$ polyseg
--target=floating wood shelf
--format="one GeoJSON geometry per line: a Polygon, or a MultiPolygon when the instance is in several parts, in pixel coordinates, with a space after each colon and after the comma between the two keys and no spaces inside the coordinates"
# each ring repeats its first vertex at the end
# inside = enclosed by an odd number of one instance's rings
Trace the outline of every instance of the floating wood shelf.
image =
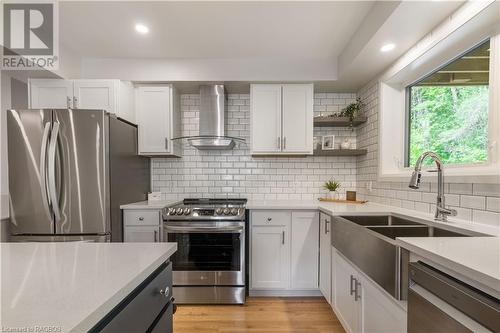
{"type": "MultiPolygon", "coordinates": [[[[315,117],[314,120],[314,126],[317,127],[348,127],[350,126],[350,122],[348,117],[315,117]]],[[[365,116],[359,116],[353,119],[353,126],[357,126],[367,121],[367,117],[365,116]]]]}
{"type": "Polygon", "coordinates": [[[317,149],[319,150],[314,150],[313,156],[358,156],[367,154],[367,149],[339,149],[327,150],[323,150],[317,149]]]}

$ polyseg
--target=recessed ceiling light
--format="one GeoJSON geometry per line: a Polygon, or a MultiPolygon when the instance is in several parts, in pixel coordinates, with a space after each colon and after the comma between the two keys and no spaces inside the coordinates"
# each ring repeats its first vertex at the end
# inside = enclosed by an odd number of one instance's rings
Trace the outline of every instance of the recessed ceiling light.
{"type": "Polygon", "coordinates": [[[136,24],[135,26],[135,30],[140,33],[143,34],[145,34],[149,32],[149,28],[146,26],[142,24],[136,24]]]}
{"type": "Polygon", "coordinates": [[[380,48],[381,53],[382,52],[387,52],[393,50],[395,48],[395,44],[393,43],[389,43],[384,45],[380,48]]]}

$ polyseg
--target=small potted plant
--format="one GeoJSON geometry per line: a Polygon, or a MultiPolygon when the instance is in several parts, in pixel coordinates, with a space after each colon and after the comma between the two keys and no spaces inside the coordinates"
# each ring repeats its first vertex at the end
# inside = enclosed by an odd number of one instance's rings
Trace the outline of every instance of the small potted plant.
{"type": "Polygon", "coordinates": [[[338,199],[338,195],[337,190],[341,187],[340,183],[332,179],[333,180],[326,181],[324,185],[323,184],[323,188],[329,191],[328,194],[328,198],[331,199],[338,199]]]}

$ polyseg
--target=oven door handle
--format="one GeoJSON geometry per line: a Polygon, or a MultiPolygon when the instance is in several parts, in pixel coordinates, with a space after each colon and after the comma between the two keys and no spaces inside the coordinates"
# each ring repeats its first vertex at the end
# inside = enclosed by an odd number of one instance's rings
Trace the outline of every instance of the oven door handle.
{"type": "Polygon", "coordinates": [[[164,227],[167,232],[178,233],[201,233],[205,232],[216,233],[242,233],[244,229],[245,228],[241,226],[233,227],[186,227],[168,226],[164,226],[164,227]]]}

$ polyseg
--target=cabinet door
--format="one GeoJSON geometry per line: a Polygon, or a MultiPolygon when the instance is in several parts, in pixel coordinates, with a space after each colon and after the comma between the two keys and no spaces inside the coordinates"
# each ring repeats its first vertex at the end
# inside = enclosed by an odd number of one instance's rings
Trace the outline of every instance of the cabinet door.
{"type": "Polygon", "coordinates": [[[391,297],[381,290],[376,287],[372,282],[365,278],[361,278],[361,317],[362,333],[403,333],[407,331],[406,320],[406,312],[399,306],[395,302],[391,297]]]}
{"type": "Polygon", "coordinates": [[[255,289],[286,289],[288,286],[289,276],[289,239],[288,228],[284,226],[277,227],[265,226],[254,226],[252,229],[251,252],[251,287],[255,289]]]}
{"type": "Polygon", "coordinates": [[[282,101],[282,126],[283,130],[282,137],[282,151],[288,153],[298,153],[313,154],[313,84],[283,84],[282,101]]]}
{"type": "Polygon", "coordinates": [[[290,285],[291,289],[300,290],[318,290],[318,259],[319,239],[318,235],[319,227],[319,218],[317,212],[292,212],[291,237],[291,263],[290,270],[291,274],[290,285]]]}
{"type": "Polygon", "coordinates": [[[251,149],[253,154],[258,154],[275,153],[281,151],[281,85],[277,84],[257,84],[251,86],[251,149]]]}
{"type": "Polygon", "coordinates": [[[47,108],[54,108],[63,109],[72,107],[73,93],[73,85],[72,81],[55,79],[30,79],[30,108],[34,109],[47,108]]]}
{"type": "Polygon", "coordinates": [[[320,213],[319,247],[320,249],[320,265],[319,284],[320,290],[327,301],[331,304],[331,283],[332,285],[331,276],[331,239],[330,235],[331,225],[330,216],[320,213]]]}
{"type": "Polygon", "coordinates": [[[359,301],[356,301],[354,297],[355,281],[357,277],[357,273],[348,262],[343,259],[340,255],[335,255],[335,262],[334,266],[335,272],[335,307],[342,323],[346,331],[354,333],[354,332],[358,332],[360,311],[359,301]]]}
{"type": "Polygon", "coordinates": [[[124,234],[124,242],[161,242],[160,228],[159,226],[126,226],[124,234]]]}
{"type": "Polygon", "coordinates": [[[158,155],[167,154],[171,151],[172,145],[170,141],[171,137],[171,111],[170,107],[171,103],[171,99],[170,88],[166,86],[141,86],[136,89],[136,117],[138,125],[139,139],[139,153],[147,155],[158,155]]]}
{"type": "Polygon", "coordinates": [[[82,109],[101,109],[111,113],[116,113],[116,102],[118,86],[118,80],[74,80],[74,95],[73,108],[82,109]]]}

